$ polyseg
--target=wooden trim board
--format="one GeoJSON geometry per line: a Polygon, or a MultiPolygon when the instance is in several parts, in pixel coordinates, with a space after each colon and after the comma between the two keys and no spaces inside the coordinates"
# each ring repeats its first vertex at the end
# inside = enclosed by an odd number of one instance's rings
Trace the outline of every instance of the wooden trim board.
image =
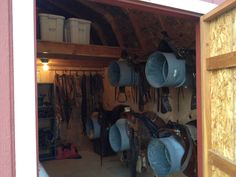
{"type": "Polygon", "coordinates": [[[14,139],[15,141],[14,130],[14,95],[13,72],[13,54],[12,49],[13,51],[12,34],[12,16],[11,18],[12,11],[12,7],[11,0],[2,0],[0,7],[0,20],[1,22],[0,29],[0,78],[1,82],[0,87],[0,129],[0,176],[3,177],[15,177],[15,146],[14,139]]]}
{"type": "Polygon", "coordinates": [[[236,1],[234,0],[227,0],[225,1],[219,6],[214,9],[205,15],[203,17],[203,21],[207,21],[206,22],[211,20],[214,19],[227,11],[228,11],[236,6],[236,1]]]}
{"type": "Polygon", "coordinates": [[[214,165],[215,166],[226,173],[231,176],[235,176],[236,172],[236,167],[235,169],[236,163],[230,161],[214,152],[210,150],[209,153],[210,164],[214,165]]]}
{"type": "Polygon", "coordinates": [[[210,141],[211,136],[210,135],[211,131],[209,119],[210,115],[210,108],[211,110],[210,103],[210,92],[209,83],[206,81],[209,81],[209,73],[207,72],[206,65],[206,61],[205,61],[209,56],[209,47],[208,43],[205,42],[208,41],[209,36],[207,33],[209,30],[209,25],[208,23],[203,21],[203,17],[201,17],[200,27],[201,35],[201,96],[202,124],[202,130],[203,128],[202,136],[203,142],[202,140],[203,146],[203,150],[202,154],[203,160],[203,176],[206,177],[210,176],[211,170],[209,170],[208,159],[208,151],[211,147],[211,139],[210,141]]]}
{"type": "Polygon", "coordinates": [[[236,67],[236,52],[230,52],[230,53],[217,56],[208,58],[206,59],[207,65],[207,70],[223,69],[228,68],[236,67]]]}

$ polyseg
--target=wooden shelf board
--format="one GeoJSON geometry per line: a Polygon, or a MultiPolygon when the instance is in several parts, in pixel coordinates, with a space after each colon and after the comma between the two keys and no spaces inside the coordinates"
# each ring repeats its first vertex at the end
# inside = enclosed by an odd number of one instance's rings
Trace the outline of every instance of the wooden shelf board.
{"type": "MultiPolygon", "coordinates": [[[[76,44],[61,42],[42,41],[38,41],[37,44],[37,57],[41,58],[42,57],[50,58],[65,59],[84,59],[86,60],[91,59],[95,60],[106,59],[112,60],[120,58],[122,49],[119,47],[114,47],[98,45],[92,45],[76,44]]],[[[138,54],[140,53],[140,49],[127,49],[128,52],[138,54]]]]}

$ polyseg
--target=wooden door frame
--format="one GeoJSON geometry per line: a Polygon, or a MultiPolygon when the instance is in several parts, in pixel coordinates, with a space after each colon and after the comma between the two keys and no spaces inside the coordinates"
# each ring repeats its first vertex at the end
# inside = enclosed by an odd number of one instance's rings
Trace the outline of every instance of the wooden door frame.
{"type": "Polygon", "coordinates": [[[212,3],[212,0],[207,0],[203,1],[201,0],[192,2],[190,1],[186,1],[184,5],[175,0],[158,0],[160,1],[154,0],[134,0],[136,1],[130,0],[117,0],[113,1],[109,0],[91,0],[89,1],[100,3],[129,8],[148,12],[153,13],[163,14],[172,16],[177,17],[192,19],[198,19],[201,15],[202,14],[207,12],[211,10],[217,6],[216,3],[212,3]],[[189,3],[191,4],[186,4],[189,3]]]}
{"type": "Polygon", "coordinates": [[[15,176],[15,162],[14,127],[14,95],[13,72],[13,54],[12,49],[13,51],[12,36],[12,20],[11,15],[12,9],[12,5],[10,0],[1,0],[0,11],[0,23],[1,21],[0,30],[0,81],[1,79],[0,88],[0,142],[1,140],[0,147],[0,176],[9,177],[15,176]]]}
{"type": "MultiPolygon", "coordinates": [[[[223,3],[218,7],[201,17],[201,23],[200,21],[201,29],[201,56],[202,64],[201,62],[202,86],[202,121],[203,145],[204,151],[202,156],[203,160],[204,169],[204,176],[213,176],[215,172],[219,175],[227,174],[227,176],[235,176],[236,170],[236,166],[232,155],[229,151],[228,147],[225,148],[221,146],[221,150],[215,143],[216,142],[224,146],[232,139],[224,141],[227,134],[232,136],[232,132],[228,132],[226,133],[222,131],[220,136],[225,138],[224,140],[214,137],[213,129],[217,130],[220,121],[224,121],[227,122],[229,118],[234,117],[234,111],[232,111],[232,115],[230,115],[232,106],[234,110],[234,100],[231,100],[226,103],[220,102],[224,107],[228,111],[229,115],[224,113],[225,112],[219,111],[216,116],[214,113],[218,108],[218,107],[214,105],[220,98],[217,94],[218,92],[214,90],[217,86],[213,84],[215,84],[214,80],[210,78],[218,79],[219,81],[218,85],[224,85],[217,77],[225,71],[229,72],[235,68],[236,64],[234,57],[235,52],[233,47],[233,40],[226,44],[224,49],[230,49],[228,50],[218,50],[220,45],[218,45],[218,41],[212,38],[212,36],[216,36],[220,38],[220,35],[223,33],[213,29],[218,29],[223,25],[219,22],[223,19],[228,22],[226,29],[232,32],[226,37],[230,38],[235,31],[232,29],[234,26],[233,21],[227,19],[225,16],[229,17],[233,14],[236,7],[236,0],[228,0],[223,3]],[[217,43],[216,48],[211,46],[215,46],[215,43],[217,43]],[[220,118],[224,119],[219,121],[219,117],[220,118]],[[215,100],[211,101],[212,97],[215,100]],[[216,124],[214,121],[216,118],[216,124]]],[[[221,91],[224,93],[232,93],[227,90],[227,85],[223,89],[218,87],[217,90],[221,91]]],[[[227,97],[234,97],[228,95],[221,99],[228,100],[227,97]]],[[[232,129],[227,127],[230,131],[235,131],[234,126],[232,129]]],[[[231,80],[226,84],[232,85],[231,80]]],[[[230,75],[226,75],[226,76],[230,78],[230,75]]],[[[231,75],[232,79],[235,78],[231,75]]],[[[221,80],[225,81],[224,78],[221,80]]]]}
{"type": "MultiPolygon", "coordinates": [[[[0,19],[1,23],[0,30],[0,78],[1,82],[0,87],[0,110],[1,114],[0,133],[0,141],[5,143],[0,143],[0,176],[8,177],[23,176],[37,177],[37,149],[36,145],[37,139],[36,104],[36,92],[35,88],[36,84],[35,59],[36,58],[34,53],[36,41],[34,41],[35,34],[22,31],[22,34],[16,30],[12,31],[12,22],[15,29],[28,28],[31,32],[35,31],[35,1],[31,2],[26,5],[17,0],[1,0],[0,13],[0,19]],[[23,122],[29,118],[30,122],[28,126],[31,127],[28,134],[21,134],[24,129],[28,127],[24,127],[23,122]],[[20,117],[24,114],[19,110],[22,109],[26,111],[25,105],[30,104],[31,110],[26,115],[26,117],[20,117]],[[22,40],[22,46],[20,46],[20,35],[25,36],[25,40],[22,40]],[[27,98],[22,100],[21,94],[30,94],[27,98]],[[28,148],[32,149],[31,154],[27,154],[28,148]],[[22,8],[27,15],[23,17],[22,8]],[[25,20],[26,22],[22,21],[22,27],[18,20],[25,20]],[[25,71],[22,73],[20,72],[20,68],[25,71]],[[16,140],[22,141],[22,145],[18,142],[16,140]],[[17,20],[12,21],[12,16],[17,20]],[[14,12],[12,12],[12,6],[14,6],[14,12]],[[17,48],[22,48],[20,52],[17,48]],[[24,80],[20,79],[20,77],[24,77],[24,80]],[[19,122],[19,116],[22,122],[19,122]],[[28,142],[24,141],[29,138],[28,142]],[[33,50],[28,53],[28,50],[33,50]],[[21,86],[23,84],[25,88],[21,86]]],[[[202,149],[201,114],[201,93],[199,88],[197,91],[197,104],[198,108],[197,112],[198,126],[198,176],[202,177],[202,149]]],[[[196,62],[197,66],[197,87],[200,88],[201,83],[200,78],[200,36],[199,24],[197,21],[196,30],[196,42],[197,58],[196,62]]],[[[153,6],[145,6],[145,9],[154,12],[158,8],[150,8],[153,6]]],[[[180,13],[173,9],[168,12],[177,15],[180,13]]],[[[123,3],[129,3],[129,6],[132,1],[124,0],[123,3]]],[[[116,0],[113,5],[117,5],[120,0],[116,0]]],[[[140,7],[140,5],[131,4],[135,7],[140,7]]],[[[109,0],[102,0],[105,2],[112,2],[109,0]]],[[[187,18],[189,16],[185,14],[187,18]]]]}
{"type": "Polygon", "coordinates": [[[202,125],[202,112],[201,105],[202,107],[201,100],[201,53],[200,48],[201,50],[200,41],[200,20],[196,25],[196,30],[195,28],[196,34],[196,87],[197,105],[197,157],[198,177],[203,177],[203,157],[202,159],[203,151],[203,137],[202,130],[203,132],[202,125]]]}
{"type": "Polygon", "coordinates": [[[12,3],[12,8],[13,10],[9,13],[12,17],[12,21],[13,29],[12,27],[13,45],[13,61],[12,66],[14,69],[14,121],[15,140],[14,138],[15,150],[15,174],[11,177],[36,177],[38,169],[37,162],[38,164],[37,153],[37,123],[36,118],[37,110],[36,106],[37,102],[36,89],[36,40],[36,30],[35,26],[36,20],[35,16],[36,10],[36,0],[28,1],[25,4],[18,0],[7,0],[12,3]]]}

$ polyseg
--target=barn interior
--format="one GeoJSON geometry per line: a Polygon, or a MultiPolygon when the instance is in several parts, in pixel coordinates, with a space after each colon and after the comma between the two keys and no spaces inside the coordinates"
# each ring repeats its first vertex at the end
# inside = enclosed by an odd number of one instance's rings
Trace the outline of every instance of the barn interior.
{"type": "MultiPolygon", "coordinates": [[[[196,25],[199,19],[169,12],[164,10],[154,11],[149,11],[145,9],[107,4],[98,1],[78,0],[36,0],[37,18],[37,80],[38,102],[38,141],[39,159],[41,166],[40,174],[52,177],[101,177],[105,176],[124,177],[150,177],[157,176],[180,177],[197,177],[196,97],[196,25]],[[77,34],[72,34],[72,29],[81,27],[75,27],[77,23],[87,23],[89,27],[76,42],[77,34]],[[62,35],[53,38],[52,34],[58,32],[58,22],[62,23],[62,35]],[[45,22],[42,18],[54,19],[54,22],[45,22]],[[46,35],[44,30],[43,23],[47,23],[46,35]],[[162,76],[169,81],[164,83],[162,76]],[[181,78],[176,79],[176,75],[181,78]]],[[[76,29],[78,34],[83,29],[76,29]]]]}

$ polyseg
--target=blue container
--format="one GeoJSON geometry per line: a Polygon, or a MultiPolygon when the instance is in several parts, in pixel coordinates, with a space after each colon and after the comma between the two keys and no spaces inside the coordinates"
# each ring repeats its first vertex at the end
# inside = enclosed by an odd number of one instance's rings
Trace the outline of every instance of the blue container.
{"type": "Polygon", "coordinates": [[[130,145],[128,133],[128,123],[126,119],[120,119],[110,128],[109,133],[109,141],[112,149],[116,152],[122,151],[130,149],[130,145]]]}
{"type": "Polygon", "coordinates": [[[181,161],[185,152],[183,146],[172,136],[168,137],[162,138],[157,139],[157,138],[151,140],[151,141],[148,146],[148,159],[151,166],[151,167],[158,176],[165,176],[178,171],[181,171],[181,161]]]}
{"type": "Polygon", "coordinates": [[[46,171],[42,165],[43,164],[39,163],[39,177],[49,177],[48,173],[46,171]]]}
{"type": "Polygon", "coordinates": [[[137,85],[138,83],[138,75],[134,70],[134,68],[125,61],[113,61],[108,67],[108,78],[111,84],[111,85],[116,86],[128,86],[137,85]]]}
{"type": "Polygon", "coordinates": [[[183,85],[185,81],[186,73],[185,61],[176,59],[175,55],[171,53],[166,53],[156,52],[149,56],[149,57],[145,67],[145,72],[147,80],[151,86],[156,87],[154,88],[167,87],[172,86],[179,87],[183,85]]]}
{"type": "Polygon", "coordinates": [[[99,138],[100,136],[101,127],[99,123],[98,124],[98,119],[96,118],[91,118],[87,120],[86,126],[86,130],[87,136],[90,138],[88,139],[92,139],[99,138]]]}

